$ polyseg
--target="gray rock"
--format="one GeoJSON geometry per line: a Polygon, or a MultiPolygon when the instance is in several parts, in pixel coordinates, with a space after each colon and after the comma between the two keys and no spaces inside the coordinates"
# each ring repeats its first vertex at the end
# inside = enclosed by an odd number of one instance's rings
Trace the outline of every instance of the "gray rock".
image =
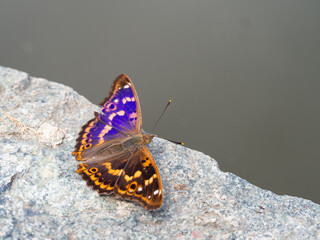
{"type": "MultiPolygon", "coordinates": [[[[92,191],[75,171],[78,163],[71,154],[74,148],[75,140],[82,125],[93,116],[93,111],[100,109],[67,86],[42,79],[31,77],[27,74],[10,68],[0,67],[0,180],[0,238],[5,239],[154,239],[270,239],[320,239],[320,206],[308,200],[287,196],[280,196],[255,186],[233,174],[220,171],[216,161],[203,153],[156,138],[148,146],[156,160],[162,176],[165,196],[161,209],[157,211],[147,211],[137,203],[121,200],[112,195],[103,197],[92,191]]],[[[108,93],[111,82],[106,82],[106,93],[108,93]]]]}

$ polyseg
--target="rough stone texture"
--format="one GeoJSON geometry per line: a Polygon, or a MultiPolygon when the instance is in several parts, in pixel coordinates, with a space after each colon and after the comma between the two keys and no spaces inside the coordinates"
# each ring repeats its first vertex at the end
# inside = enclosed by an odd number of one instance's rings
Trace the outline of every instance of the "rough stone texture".
{"type": "MultiPolygon", "coordinates": [[[[220,171],[217,162],[205,154],[171,143],[156,137],[149,147],[156,160],[162,176],[165,196],[162,208],[157,211],[147,211],[137,203],[121,200],[113,196],[102,197],[87,187],[84,181],[75,173],[77,162],[71,154],[80,127],[89,119],[93,117],[93,112],[97,107],[68,87],[43,79],[30,77],[25,73],[0,66],[0,163],[0,238],[5,239],[148,239],[156,238],[167,239],[289,239],[320,239],[320,206],[308,200],[287,196],[279,196],[269,191],[263,190],[232,174],[220,171]]],[[[106,81],[106,94],[112,83],[106,81]]]]}

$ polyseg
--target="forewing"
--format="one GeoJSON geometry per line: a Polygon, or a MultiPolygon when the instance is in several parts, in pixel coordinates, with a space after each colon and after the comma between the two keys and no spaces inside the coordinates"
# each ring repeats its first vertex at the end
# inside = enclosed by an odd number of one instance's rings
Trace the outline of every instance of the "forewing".
{"type": "Polygon", "coordinates": [[[119,197],[136,201],[143,205],[146,208],[150,210],[158,208],[161,206],[163,199],[163,193],[162,184],[159,172],[153,157],[149,150],[144,146],[143,148],[139,149],[130,157],[115,186],[114,189],[115,194],[119,197]]]}
{"type": "Polygon", "coordinates": [[[76,156],[76,159],[80,161],[84,161],[89,159],[94,156],[94,155],[98,150],[100,145],[108,141],[115,139],[120,139],[125,137],[124,133],[123,133],[116,129],[99,121],[97,118],[93,118],[84,125],[79,133],[79,137],[77,138],[74,152],[72,154],[76,156]]]}
{"type": "Polygon", "coordinates": [[[102,114],[99,114],[98,118],[103,122],[112,126],[117,129],[122,130],[130,131],[136,133],[141,133],[142,118],[141,114],[140,105],[137,93],[133,84],[129,77],[124,74],[120,74],[114,81],[108,96],[99,104],[102,105],[102,114]]]}
{"type": "Polygon", "coordinates": [[[114,139],[119,139],[141,132],[141,128],[142,120],[139,100],[135,89],[132,82],[127,75],[122,74],[116,78],[113,83],[110,91],[108,97],[106,97],[102,103],[101,113],[95,113],[95,118],[92,119],[85,124],[79,134],[73,155],[76,155],[76,159],[82,161],[90,159],[100,148],[98,146],[114,139]]]}

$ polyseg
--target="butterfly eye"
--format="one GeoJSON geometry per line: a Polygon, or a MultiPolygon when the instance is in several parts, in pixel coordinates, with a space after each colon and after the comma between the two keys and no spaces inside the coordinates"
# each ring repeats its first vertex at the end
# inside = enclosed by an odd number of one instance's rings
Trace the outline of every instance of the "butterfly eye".
{"type": "Polygon", "coordinates": [[[85,145],[84,148],[87,149],[91,147],[93,145],[89,143],[85,145]]]}

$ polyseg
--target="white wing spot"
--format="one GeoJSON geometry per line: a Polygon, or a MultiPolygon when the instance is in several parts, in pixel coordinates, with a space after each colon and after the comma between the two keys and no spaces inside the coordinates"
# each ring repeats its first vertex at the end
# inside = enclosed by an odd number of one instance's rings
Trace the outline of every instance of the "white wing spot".
{"type": "Polygon", "coordinates": [[[118,90],[122,89],[120,88],[122,87],[118,87],[118,90]]]}
{"type": "Polygon", "coordinates": [[[151,195],[147,197],[149,198],[147,199],[151,199],[151,195]]]}
{"type": "Polygon", "coordinates": [[[117,99],[115,99],[114,102],[117,103],[120,101],[117,99]]]}
{"type": "Polygon", "coordinates": [[[124,104],[126,103],[126,99],[124,97],[122,100],[123,105],[124,104]]]}
{"type": "Polygon", "coordinates": [[[153,194],[156,195],[159,193],[159,190],[155,190],[153,194]]]}
{"type": "Polygon", "coordinates": [[[125,114],[125,111],[123,110],[120,111],[119,112],[118,110],[117,115],[122,116],[126,115],[125,114]]]}
{"type": "Polygon", "coordinates": [[[129,85],[125,85],[124,88],[129,88],[129,85]]]}
{"type": "Polygon", "coordinates": [[[109,119],[111,122],[113,119],[116,115],[117,114],[114,113],[110,114],[109,119]]]}
{"type": "Polygon", "coordinates": [[[130,81],[128,84],[131,86],[131,85],[130,81]]]}
{"type": "Polygon", "coordinates": [[[142,187],[140,187],[136,190],[139,192],[143,191],[142,190],[142,187]]]}
{"type": "Polygon", "coordinates": [[[127,100],[125,101],[131,102],[131,98],[129,97],[124,98],[127,100]]]}

